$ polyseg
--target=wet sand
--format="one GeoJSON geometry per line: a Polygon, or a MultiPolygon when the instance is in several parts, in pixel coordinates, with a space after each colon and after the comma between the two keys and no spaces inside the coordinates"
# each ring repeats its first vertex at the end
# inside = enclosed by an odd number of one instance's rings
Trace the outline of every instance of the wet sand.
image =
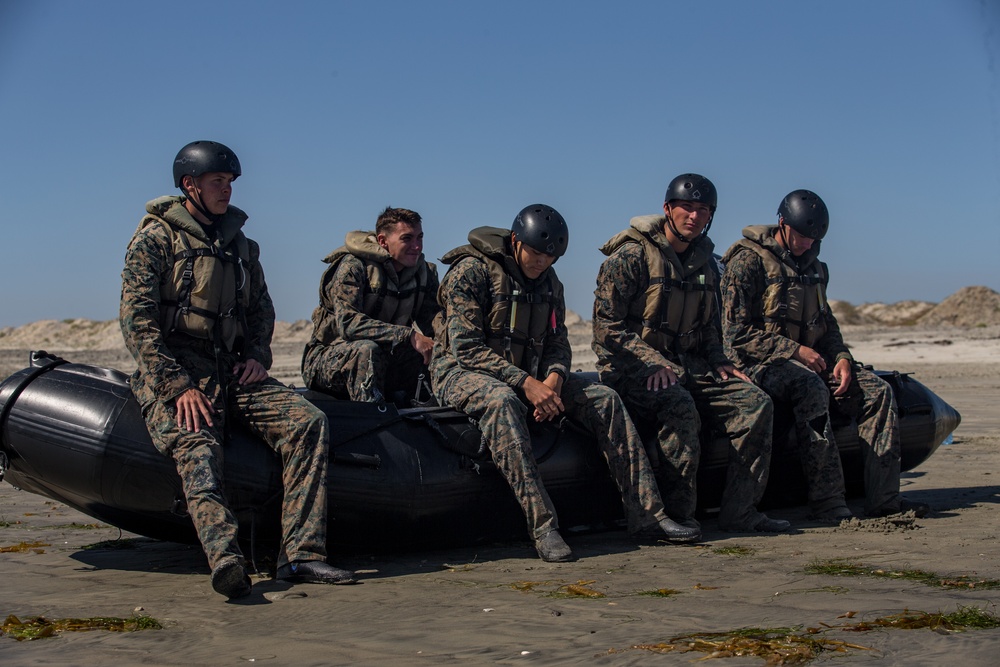
{"type": "MultiPolygon", "coordinates": [[[[86,548],[102,541],[133,537],[59,504],[0,483],[0,547],[40,542],[25,551],[0,554],[0,615],[57,618],[149,614],[165,628],[132,633],[66,632],[53,639],[23,642],[0,636],[0,664],[52,664],[207,665],[257,663],[278,665],[471,664],[690,664],[704,653],[656,654],[634,647],[692,633],[758,627],[839,625],[911,610],[951,612],[964,605],[996,610],[1000,590],[931,586],[905,579],[812,575],[804,571],[810,564],[839,557],[884,570],[921,569],[949,578],[1000,579],[997,509],[1000,488],[1000,340],[995,331],[846,330],[859,360],[912,373],[962,412],[963,422],[950,443],[902,479],[904,494],[931,504],[934,510],[927,518],[898,522],[868,520],[838,527],[811,524],[803,507],[770,512],[793,522],[793,533],[774,536],[727,534],[707,520],[704,543],[695,546],[637,545],[618,532],[567,537],[579,560],[553,565],[538,560],[528,541],[474,548],[399,554],[332,555],[332,563],[357,570],[363,583],[349,587],[291,586],[257,577],[251,597],[230,604],[211,590],[205,560],[197,547],[137,538],[130,549],[86,548]],[[581,583],[604,597],[558,596],[565,586],[581,583]],[[641,594],[660,589],[677,591],[663,598],[641,594]]],[[[930,630],[881,630],[862,634],[827,628],[821,636],[871,648],[837,655],[838,664],[995,664],[1000,650],[1000,629],[954,633],[930,630]]],[[[275,375],[296,381],[295,345],[276,354],[275,375]]],[[[15,353],[3,352],[3,373],[22,366],[15,353]]],[[[764,664],[759,658],[730,658],[717,664],[764,664]]]]}

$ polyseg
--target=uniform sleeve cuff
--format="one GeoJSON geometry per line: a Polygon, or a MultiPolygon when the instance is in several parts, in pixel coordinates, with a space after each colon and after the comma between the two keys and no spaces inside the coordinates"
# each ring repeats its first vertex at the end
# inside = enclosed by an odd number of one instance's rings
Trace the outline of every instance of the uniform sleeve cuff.
{"type": "Polygon", "coordinates": [[[834,364],[838,363],[841,360],[848,360],[849,362],[854,363],[854,359],[850,352],[845,351],[840,353],[835,357],[834,364]]]}

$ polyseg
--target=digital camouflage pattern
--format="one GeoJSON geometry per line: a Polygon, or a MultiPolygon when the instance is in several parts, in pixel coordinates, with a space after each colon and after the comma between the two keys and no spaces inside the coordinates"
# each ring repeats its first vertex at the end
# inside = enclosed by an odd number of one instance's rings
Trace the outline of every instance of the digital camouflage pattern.
{"type": "MultiPolygon", "coordinates": [[[[441,284],[437,297],[445,318],[445,324],[436,333],[434,357],[432,361],[432,378],[441,378],[454,369],[478,372],[495,378],[517,389],[529,375],[528,371],[508,361],[487,345],[486,337],[490,331],[490,314],[493,302],[492,278],[485,262],[472,257],[466,257],[452,265],[441,284]]],[[[543,379],[553,372],[568,377],[572,354],[564,321],[565,315],[564,294],[561,282],[554,279],[552,297],[555,306],[556,330],[545,337],[545,343],[539,359],[537,378],[543,379]]],[[[526,285],[530,282],[520,274],[511,256],[505,267],[521,284],[526,285]]],[[[547,279],[544,273],[538,280],[547,279]]],[[[555,274],[550,268],[547,273],[555,274]]]]}
{"type": "Polygon", "coordinates": [[[652,350],[668,350],[678,355],[701,348],[701,335],[712,330],[710,325],[717,311],[718,271],[696,271],[703,263],[713,261],[711,254],[699,252],[700,248],[711,246],[708,240],[685,254],[683,259],[675,254],[664,234],[665,216],[659,215],[633,216],[628,229],[617,234],[600,248],[603,254],[610,256],[623,245],[638,245],[642,247],[641,257],[645,260],[648,288],[642,300],[633,302],[624,321],[627,328],[636,334],[652,350]]]}
{"type": "Polygon", "coordinates": [[[422,358],[408,343],[405,347],[399,346],[390,352],[374,341],[341,341],[330,345],[308,344],[303,357],[303,378],[309,388],[327,393],[341,399],[363,402],[380,402],[390,397],[396,392],[404,392],[414,395],[420,374],[429,375],[422,358]]]}
{"type": "MultiPolygon", "coordinates": [[[[473,229],[468,235],[469,243],[449,251],[441,259],[442,263],[450,265],[458,263],[469,256],[484,263],[492,280],[492,305],[484,320],[485,339],[489,348],[512,366],[524,369],[530,374],[536,375],[546,346],[546,339],[554,327],[554,304],[563,302],[563,288],[554,271],[549,271],[535,280],[528,280],[512,256],[511,242],[512,232],[503,228],[484,226],[473,229]]],[[[442,343],[447,347],[447,337],[442,343]]]]}
{"type": "MultiPolygon", "coordinates": [[[[720,527],[730,530],[752,530],[763,517],[756,509],[767,484],[771,444],[773,406],[767,395],[758,388],[734,377],[724,381],[715,373],[718,367],[731,364],[723,351],[718,314],[697,334],[698,346],[682,354],[669,349],[653,349],[629,326],[628,319],[642,314],[650,279],[643,247],[636,242],[620,246],[604,261],[598,274],[593,319],[594,343],[601,380],[617,391],[636,420],[654,421],[658,428],[661,489],[668,514],[677,521],[693,517],[697,499],[696,479],[700,456],[700,437],[703,423],[711,432],[725,434],[732,446],[719,520],[720,527]],[[681,381],[676,386],[654,392],[646,389],[647,379],[661,367],[671,368],[681,381]]],[[[656,239],[665,258],[688,280],[697,281],[700,273],[716,270],[712,242],[704,236],[679,258],[662,234],[656,239]]]]}
{"type": "Polygon", "coordinates": [[[832,395],[831,387],[835,385],[827,372],[820,376],[794,361],[770,365],[760,376],[759,385],[775,399],[792,405],[803,468],[809,483],[809,499],[811,511],[818,513],[844,504],[844,480],[839,453],[830,424],[830,413],[835,412],[857,420],[862,455],[866,513],[878,512],[893,513],[899,510],[901,498],[899,494],[900,452],[897,409],[892,391],[888,384],[872,372],[855,363],[852,369],[853,377],[847,393],[839,398],[832,395]]]}
{"type": "MultiPolygon", "coordinates": [[[[754,253],[735,244],[724,255],[725,267],[722,279],[722,328],[725,353],[756,382],[758,373],[777,362],[791,360],[800,344],[783,335],[766,331],[763,326],[763,296],[767,287],[767,275],[762,260],[754,253]]],[[[826,332],[815,346],[816,351],[821,354],[830,366],[842,359],[853,360],[831,309],[825,308],[824,315],[826,332]]],[[[773,225],[770,232],[759,236],[759,245],[770,251],[792,272],[798,273],[798,266],[806,267],[817,260],[821,242],[817,240],[800,258],[796,258],[776,244],[773,225]]]]}
{"type": "Polygon", "coordinates": [[[694,517],[697,501],[697,476],[701,452],[700,436],[704,432],[724,435],[730,442],[729,458],[719,517],[719,527],[725,530],[752,531],[763,516],[755,508],[762,497],[768,481],[772,436],[773,404],[764,392],[747,382],[733,378],[723,380],[706,368],[696,371],[689,366],[686,381],[658,391],[647,390],[645,377],[626,377],[618,379],[612,387],[617,391],[636,420],[656,423],[659,455],[657,476],[667,512],[676,522],[694,517]]]}
{"type": "Polygon", "coordinates": [[[840,457],[833,433],[829,410],[831,392],[822,377],[795,361],[776,363],[757,375],[757,384],[775,400],[792,406],[799,455],[808,484],[808,501],[811,512],[816,516],[839,507],[846,507],[844,476],[840,457]]]}
{"type": "Polygon", "coordinates": [[[283,463],[282,546],[278,566],[291,561],[326,560],[326,530],[328,422],[324,413],[290,389],[272,378],[246,387],[230,381],[228,409],[223,405],[214,370],[214,360],[201,368],[191,369],[203,377],[202,383],[217,412],[213,427],[203,425],[199,432],[193,433],[177,426],[173,403],[154,402],[146,414],[147,426],[154,444],[160,452],[173,457],[182,480],[187,508],[211,567],[228,557],[242,555],[237,544],[237,521],[226,500],[223,473],[225,420],[229,419],[264,441],[278,454],[283,463]]]}
{"type": "Polygon", "coordinates": [[[834,398],[832,408],[856,419],[864,466],[865,510],[867,514],[898,512],[901,508],[900,483],[901,447],[898,420],[898,410],[894,395],[889,385],[870,370],[854,364],[852,382],[846,395],[834,398]]]}
{"type": "MultiPolygon", "coordinates": [[[[830,309],[825,310],[826,332],[814,349],[824,357],[829,373],[840,359],[846,359],[852,363],[853,378],[847,394],[841,397],[832,396],[828,374],[820,376],[792,359],[800,344],[778,333],[765,331],[761,325],[762,297],[766,288],[766,272],[760,257],[745,249],[739,252],[728,251],[722,285],[724,341],[738,365],[776,400],[792,403],[803,466],[810,486],[810,508],[816,513],[843,503],[844,490],[843,471],[830,425],[830,410],[836,410],[857,419],[863,458],[866,496],[865,512],[898,510],[900,506],[899,486],[900,450],[897,409],[891,388],[873,373],[855,363],[843,339],[835,317],[830,309]]],[[[799,259],[779,247],[771,234],[765,246],[790,268],[809,265],[819,252],[819,241],[799,259]]]]}
{"type": "MultiPolygon", "coordinates": [[[[643,246],[637,243],[629,243],[619,247],[604,262],[599,272],[595,294],[593,348],[598,357],[598,368],[602,378],[631,375],[646,378],[660,367],[671,368],[682,381],[686,374],[685,359],[689,356],[701,359],[713,368],[730,363],[723,350],[717,315],[711,324],[691,334],[699,340],[692,355],[681,355],[670,349],[657,349],[644,342],[629,324],[630,320],[642,319],[646,295],[650,282],[650,276],[643,246]]],[[[684,279],[697,283],[699,275],[709,271],[716,271],[713,254],[714,246],[709,238],[703,237],[681,258],[677,256],[663,234],[652,237],[668,261],[684,279]]]]}
{"type": "MultiPolygon", "coordinates": [[[[172,279],[174,268],[173,245],[168,226],[198,237],[207,244],[218,245],[233,241],[242,234],[241,228],[247,218],[246,214],[232,206],[219,222],[213,239],[185,209],[182,197],[162,197],[148,203],[144,223],[151,215],[160,218],[165,224],[140,224],[130,243],[122,276],[122,290],[120,306],[120,322],[126,345],[138,364],[132,385],[141,406],[146,407],[156,400],[170,401],[197,385],[177,358],[182,349],[191,345],[196,350],[212,349],[211,341],[197,339],[177,332],[167,333],[161,324],[162,285],[172,279]]],[[[267,369],[272,363],[270,347],[275,315],[259,261],[260,247],[248,238],[249,264],[243,268],[246,273],[246,306],[247,330],[244,334],[243,349],[246,357],[256,359],[267,369]]]]}
{"type": "MultiPolygon", "coordinates": [[[[281,561],[326,559],[326,479],[328,427],[325,415],[292,390],[271,379],[245,387],[239,386],[234,375],[219,378],[219,367],[229,374],[240,358],[236,353],[223,350],[217,360],[213,342],[174,332],[165,335],[160,320],[161,285],[173,275],[174,264],[169,233],[164,225],[148,225],[137,230],[128,247],[122,278],[120,322],[125,342],[138,364],[130,384],[140,404],[154,445],[164,454],[173,457],[182,480],[189,512],[212,568],[222,560],[241,554],[236,543],[237,523],[226,501],[222,474],[224,422],[240,423],[275,449],[284,463],[283,546],[281,561]],[[214,425],[193,433],[181,428],[175,420],[175,399],[190,388],[200,389],[212,402],[216,412],[214,425]]],[[[259,261],[259,246],[249,240],[250,262],[245,268],[247,300],[245,354],[268,368],[271,363],[270,343],[274,324],[274,312],[259,261]]],[[[171,208],[167,222],[181,220],[191,229],[201,228],[176,198],[177,206],[171,208]]],[[[231,206],[223,221],[237,219],[240,226],[247,217],[231,206]]]]}
{"type": "MultiPolygon", "coordinates": [[[[532,410],[520,389],[529,373],[508,362],[487,346],[485,333],[492,300],[491,289],[492,281],[484,261],[467,257],[454,264],[442,281],[439,298],[444,310],[444,330],[438,332],[431,368],[435,394],[440,403],[462,411],[477,421],[496,464],[509,483],[526,516],[529,532],[536,539],[559,527],[556,512],[543,485],[534,459],[527,421],[532,410]]],[[[567,372],[572,358],[565,322],[565,307],[560,284],[556,304],[556,330],[548,335],[542,354],[540,380],[554,371],[566,378],[560,395],[567,415],[595,435],[623,498],[630,534],[657,525],[665,516],[653,474],[641,441],[618,396],[608,388],[567,372]]]]}
{"type": "MultiPolygon", "coordinates": [[[[425,370],[422,358],[408,342],[414,326],[387,323],[365,314],[364,304],[371,287],[363,260],[347,254],[340,261],[332,278],[321,287],[325,293],[322,301],[335,305],[321,321],[314,316],[314,334],[304,350],[302,365],[303,380],[308,387],[354,401],[375,402],[397,390],[414,392],[418,375],[425,370]],[[330,331],[319,331],[321,326],[330,331]]],[[[433,319],[440,309],[433,297],[439,287],[436,269],[428,263],[428,295],[410,321],[425,335],[433,337],[433,319]]],[[[410,281],[420,265],[401,270],[394,283],[402,285],[410,281]]],[[[384,269],[395,273],[390,262],[384,269]]]]}

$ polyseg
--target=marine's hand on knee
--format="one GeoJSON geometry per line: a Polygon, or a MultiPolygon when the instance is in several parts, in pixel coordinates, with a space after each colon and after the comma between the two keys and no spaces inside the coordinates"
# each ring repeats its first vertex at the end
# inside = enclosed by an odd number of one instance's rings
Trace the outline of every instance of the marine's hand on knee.
{"type": "Polygon", "coordinates": [[[722,380],[727,380],[731,377],[737,378],[743,381],[752,383],[751,379],[745,374],[734,366],[730,364],[731,365],[723,365],[716,368],[716,372],[722,380]]]}
{"type": "Polygon", "coordinates": [[[236,363],[233,368],[233,374],[239,377],[238,381],[240,385],[245,385],[263,381],[268,378],[268,372],[260,362],[252,358],[236,363]]]}
{"type": "Polygon", "coordinates": [[[793,355],[793,359],[801,363],[814,372],[819,373],[825,370],[827,366],[825,361],[822,356],[815,350],[804,345],[800,345],[793,355]]]}
{"type": "Polygon", "coordinates": [[[191,388],[175,399],[176,419],[180,428],[193,432],[200,432],[202,422],[209,426],[213,425],[212,416],[215,410],[210,399],[197,388],[191,388]]]}
{"type": "Polygon", "coordinates": [[[677,384],[679,380],[675,372],[670,367],[658,367],[654,373],[647,378],[646,386],[648,391],[657,391],[668,388],[677,384]]]}

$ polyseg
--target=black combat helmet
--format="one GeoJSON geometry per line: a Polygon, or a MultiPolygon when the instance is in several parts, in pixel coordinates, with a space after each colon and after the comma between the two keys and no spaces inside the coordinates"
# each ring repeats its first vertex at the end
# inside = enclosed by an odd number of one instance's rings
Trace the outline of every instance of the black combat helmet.
{"type": "Polygon", "coordinates": [[[705,177],[697,174],[687,173],[676,177],[669,183],[664,199],[665,203],[676,200],[701,202],[708,205],[713,213],[717,206],[717,191],[713,183],[705,177]]]}
{"type": "Polygon", "coordinates": [[[798,189],[785,196],[780,205],[777,212],[783,222],[800,234],[814,240],[821,240],[826,234],[829,224],[829,214],[826,205],[818,195],[811,191],[803,189],[798,189]]]}
{"type": "Polygon", "coordinates": [[[188,175],[196,177],[206,173],[217,172],[232,173],[235,179],[241,175],[241,168],[239,160],[233,151],[223,144],[212,141],[195,141],[183,147],[176,156],[173,167],[173,174],[176,187],[180,188],[183,176],[188,175]]]}
{"type": "Polygon", "coordinates": [[[564,254],[568,246],[568,227],[562,215],[554,209],[546,205],[536,204],[523,208],[515,218],[511,227],[517,241],[522,242],[535,250],[558,258],[564,254]]]}
{"type": "Polygon", "coordinates": [[[674,178],[668,185],[664,198],[664,203],[668,204],[673,201],[688,201],[701,203],[707,205],[710,210],[710,219],[698,238],[688,239],[680,233],[669,215],[667,217],[667,224],[674,235],[684,243],[695,243],[707,235],[712,223],[717,205],[717,191],[713,183],[705,177],[697,174],[685,173],[674,178]]]}

